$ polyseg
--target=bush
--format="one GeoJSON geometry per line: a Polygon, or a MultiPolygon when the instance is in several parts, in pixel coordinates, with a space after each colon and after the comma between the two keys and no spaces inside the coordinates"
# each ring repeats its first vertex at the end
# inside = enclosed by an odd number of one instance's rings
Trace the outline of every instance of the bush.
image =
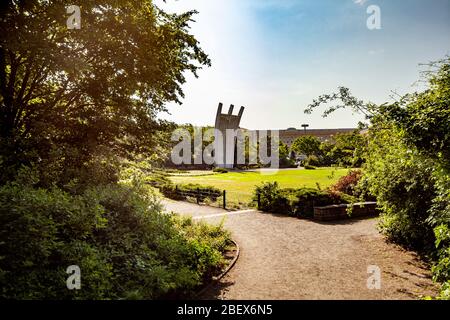
{"type": "Polygon", "coordinates": [[[289,202],[286,196],[279,187],[277,182],[268,182],[261,185],[262,186],[257,186],[255,190],[253,200],[257,201],[259,193],[260,199],[260,204],[259,209],[266,212],[281,213],[288,213],[290,210],[289,202]]]}
{"type": "Polygon", "coordinates": [[[432,269],[434,276],[434,280],[443,282],[450,279],[450,231],[448,225],[440,225],[434,229],[436,239],[437,257],[437,262],[433,265],[432,269]]]}
{"type": "Polygon", "coordinates": [[[229,171],[227,169],[219,167],[215,167],[217,168],[214,168],[213,172],[218,173],[228,173],[229,171]]]}
{"type": "Polygon", "coordinates": [[[58,189],[48,190],[36,189],[14,185],[0,187],[0,245],[1,249],[0,270],[1,298],[18,299],[61,299],[73,297],[89,299],[104,298],[111,289],[112,279],[111,264],[106,258],[108,254],[105,248],[99,247],[92,241],[86,241],[95,231],[105,227],[106,222],[103,217],[104,211],[98,200],[89,195],[73,197],[58,189]],[[83,290],[72,292],[65,288],[66,268],[74,264],[79,265],[83,273],[83,290]]]}
{"type": "Polygon", "coordinates": [[[432,267],[433,279],[435,281],[444,283],[442,284],[440,295],[436,298],[444,300],[450,300],[450,231],[448,225],[442,224],[434,229],[436,239],[435,246],[436,244],[437,253],[432,267]]]}
{"type": "Polygon", "coordinates": [[[140,185],[129,186],[111,185],[90,188],[81,195],[73,195],[56,188],[47,190],[16,183],[11,183],[0,188],[0,298],[5,299],[153,299],[188,296],[223,265],[222,253],[228,242],[228,234],[220,227],[211,227],[162,213],[161,207],[155,197],[140,185]],[[81,269],[82,290],[66,290],[66,267],[77,264],[81,269]]]}
{"type": "Polygon", "coordinates": [[[348,203],[348,200],[342,198],[339,194],[331,192],[327,190],[324,191],[310,188],[290,189],[280,189],[277,182],[268,182],[256,187],[253,198],[256,202],[259,193],[260,199],[260,210],[267,212],[286,214],[301,217],[309,217],[313,216],[313,210],[314,206],[323,206],[341,203],[348,203]]]}
{"type": "Polygon", "coordinates": [[[175,185],[171,183],[167,184],[163,184],[160,188],[161,193],[168,198],[175,200],[186,200],[189,198],[198,198],[201,203],[207,199],[213,202],[217,201],[217,200],[222,194],[221,190],[211,186],[206,186],[198,184],[183,184],[175,185]]]}
{"type": "Polygon", "coordinates": [[[304,169],[309,170],[314,170],[317,168],[314,166],[308,165],[304,165],[304,169]]]}
{"type": "MultiPolygon", "coordinates": [[[[450,245],[448,240],[440,240],[438,249],[436,245],[438,238],[438,231],[450,225],[449,177],[448,172],[438,163],[433,159],[420,153],[415,147],[406,145],[403,140],[404,133],[393,127],[391,129],[371,130],[371,138],[369,142],[369,151],[363,177],[360,182],[357,189],[363,184],[367,186],[370,193],[376,196],[378,203],[383,211],[380,220],[380,229],[389,239],[411,249],[417,250],[424,256],[429,257],[433,265],[432,271],[436,280],[448,282],[450,273],[450,245]]],[[[443,285],[441,297],[448,296],[448,286],[443,285]]],[[[383,127],[388,126],[382,122],[383,127]]]]}
{"type": "Polygon", "coordinates": [[[424,253],[435,251],[435,238],[432,225],[426,220],[431,216],[429,211],[436,196],[435,181],[433,177],[433,162],[421,156],[416,150],[405,145],[402,140],[402,133],[393,128],[389,130],[383,129],[371,131],[372,136],[370,140],[366,166],[364,172],[364,182],[368,183],[370,193],[376,196],[377,201],[383,212],[380,221],[380,228],[390,239],[409,248],[415,249],[424,253]]]}
{"type": "Polygon", "coordinates": [[[306,160],[305,160],[303,164],[305,167],[308,166],[316,167],[321,166],[321,162],[319,158],[318,157],[314,155],[309,155],[311,156],[308,156],[306,160]]]}
{"type": "Polygon", "coordinates": [[[300,217],[312,217],[314,213],[314,206],[325,206],[333,204],[348,203],[348,202],[341,198],[338,194],[332,193],[326,190],[324,191],[319,190],[310,188],[301,188],[293,191],[293,199],[290,204],[291,204],[291,211],[293,215],[300,217]]]}
{"type": "Polygon", "coordinates": [[[150,185],[157,188],[161,188],[163,186],[172,184],[171,180],[164,174],[153,174],[145,178],[145,182],[150,185]]]}
{"type": "Polygon", "coordinates": [[[160,192],[166,197],[170,199],[177,200],[186,200],[186,196],[185,196],[178,192],[178,190],[177,186],[172,183],[167,183],[169,184],[164,184],[159,187],[160,192]]]}
{"type": "Polygon", "coordinates": [[[362,176],[362,171],[360,170],[350,170],[348,174],[340,178],[334,185],[330,187],[331,190],[335,192],[339,192],[344,193],[350,195],[356,195],[355,189],[359,182],[362,176]]]}

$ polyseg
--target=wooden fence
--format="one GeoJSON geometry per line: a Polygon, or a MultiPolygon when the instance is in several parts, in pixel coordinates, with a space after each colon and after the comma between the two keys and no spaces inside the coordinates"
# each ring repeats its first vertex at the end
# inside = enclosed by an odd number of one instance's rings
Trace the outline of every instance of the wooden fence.
{"type": "Polygon", "coordinates": [[[222,201],[218,203],[220,203],[222,208],[225,209],[227,208],[226,197],[226,190],[223,190],[221,194],[219,194],[215,192],[200,190],[200,188],[197,188],[197,190],[182,190],[177,187],[179,186],[176,186],[175,193],[181,197],[194,199],[197,204],[203,203],[206,199],[210,199],[214,202],[215,202],[220,198],[222,198],[222,201]]]}

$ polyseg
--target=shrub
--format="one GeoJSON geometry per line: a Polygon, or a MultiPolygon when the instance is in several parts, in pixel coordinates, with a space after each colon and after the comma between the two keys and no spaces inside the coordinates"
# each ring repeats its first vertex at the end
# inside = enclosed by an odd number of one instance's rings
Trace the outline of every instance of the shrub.
{"type": "Polygon", "coordinates": [[[441,282],[450,279],[450,231],[448,225],[440,225],[434,229],[436,239],[437,257],[437,262],[433,265],[432,270],[434,275],[434,279],[441,282]]]}
{"type": "Polygon", "coordinates": [[[319,190],[310,188],[301,188],[293,191],[293,199],[291,202],[291,210],[294,215],[300,217],[312,217],[314,213],[314,206],[324,206],[333,204],[344,203],[348,203],[344,200],[337,194],[332,193],[326,190],[324,191],[319,190]]]}
{"type": "Polygon", "coordinates": [[[213,172],[218,173],[228,173],[228,170],[224,168],[218,167],[217,167],[213,169],[213,172]]]}
{"type": "Polygon", "coordinates": [[[145,178],[145,182],[154,187],[159,188],[166,185],[171,185],[172,183],[170,179],[164,174],[162,174],[156,173],[158,174],[153,174],[145,178]]]}
{"type": "Polygon", "coordinates": [[[253,198],[256,202],[259,193],[260,199],[260,210],[268,212],[287,214],[299,217],[311,217],[313,214],[313,210],[314,206],[322,206],[341,203],[348,203],[348,201],[343,199],[339,194],[331,192],[327,190],[324,191],[310,188],[290,189],[280,189],[277,182],[268,182],[256,187],[253,198]]]}
{"type": "MultiPolygon", "coordinates": [[[[430,157],[422,154],[413,146],[409,146],[404,143],[402,131],[393,127],[389,129],[372,130],[364,177],[358,185],[357,189],[363,184],[367,185],[370,193],[376,196],[377,200],[383,211],[380,221],[380,229],[389,239],[412,249],[419,251],[422,255],[430,257],[433,264],[434,279],[445,282],[449,282],[450,268],[449,240],[440,240],[438,250],[436,246],[438,239],[438,231],[450,225],[449,177],[448,172],[445,168],[430,157]]],[[[448,285],[443,284],[441,296],[449,298],[448,285]]],[[[383,127],[388,126],[382,122],[383,127]]]]}
{"type": "Polygon", "coordinates": [[[121,185],[96,186],[79,195],[73,195],[56,188],[49,190],[36,188],[30,185],[11,183],[0,188],[0,299],[117,299],[121,298],[146,299],[188,296],[207,278],[223,265],[222,253],[228,242],[228,234],[220,227],[211,227],[163,213],[157,199],[142,185],[125,186],[121,185]],[[66,268],[71,265],[79,265],[82,273],[82,290],[66,290],[66,268]]]}
{"type": "Polygon", "coordinates": [[[307,158],[304,162],[304,166],[311,166],[316,167],[321,166],[321,162],[319,158],[318,157],[314,155],[311,155],[307,157],[307,158]]]}
{"type": "Polygon", "coordinates": [[[111,264],[107,257],[108,253],[106,248],[98,247],[91,238],[94,232],[105,227],[106,222],[103,217],[104,211],[98,200],[89,196],[71,196],[58,189],[49,190],[37,189],[15,185],[8,185],[0,188],[0,244],[1,250],[0,271],[0,294],[1,298],[18,299],[58,299],[74,297],[89,299],[104,298],[111,289],[112,282],[111,264]],[[74,264],[79,265],[83,272],[83,289],[73,293],[65,288],[66,268],[74,264]],[[85,241],[90,237],[92,241],[85,241]]]}
{"type": "Polygon", "coordinates": [[[436,298],[444,300],[450,300],[450,231],[448,225],[442,224],[434,229],[436,239],[435,246],[436,244],[437,253],[432,267],[433,277],[433,281],[443,282],[441,289],[440,295],[436,298]]]}
{"type": "Polygon", "coordinates": [[[339,192],[344,193],[350,195],[355,195],[355,189],[362,176],[362,171],[360,170],[350,170],[348,174],[340,178],[334,185],[329,188],[335,192],[339,192]]]}
{"type": "Polygon", "coordinates": [[[217,201],[217,200],[222,194],[221,190],[211,186],[206,186],[198,184],[183,184],[175,185],[171,183],[169,184],[165,184],[160,187],[161,193],[168,198],[175,200],[186,200],[189,198],[198,198],[201,203],[207,199],[213,202],[217,201]]]}
{"type": "Polygon", "coordinates": [[[223,257],[221,253],[225,251],[231,245],[230,234],[226,231],[224,231],[222,223],[218,225],[209,225],[204,222],[193,223],[193,219],[175,216],[173,218],[178,230],[180,230],[184,238],[185,238],[193,245],[192,248],[193,253],[190,258],[192,261],[191,263],[196,266],[197,271],[201,274],[203,279],[207,280],[209,279],[220,270],[223,265],[223,257]]]}
{"type": "MultiPolygon", "coordinates": [[[[391,240],[410,248],[425,252],[433,252],[435,248],[435,238],[432,225],[427,220],[430,215],[430,209],[436,196],[435,181],[433,175],[434,165],[431,160],[423,157],[416,150],[405,145],[402,140],[402,133],[394,128],[389,130],[385,128],[378,130],[374,127],[368,147],[368,153],[363,183],[368,183],[370,193],[376,196],[379,205],[383,212],[380,221],[380,228],[391,240]]],[[[379,124],[386,126],[388,124],[379,124]]]]}
{"type": "Polygon", "coordinates": [[[260,204],[259,209],[266,212],[283,213],[288,213],[290,210],[289,202],[286,196],[286,194],[282,194],[277,182],[268,182],[261,185],[262,186],[257,186],[254,193],[254,200],[256,201],[258,198],[258,193],[260,197],[260,204]]]}
{"type": "Polygon", "coordinates": [[[160,186],[159,189],[162,194],[166,197],[170,199],[177,200],[186,200],[186,196],[185,196],[178,192],[178,190],[177,186],[172,183],[168,183],[170,184],[165,184],[160,186]]]}
{"type": "Polygon", "coordinates": [[[309,170],[314,170],[317,168],[315,166],[309,165],[304,165],[304,169],[309,170]]]}

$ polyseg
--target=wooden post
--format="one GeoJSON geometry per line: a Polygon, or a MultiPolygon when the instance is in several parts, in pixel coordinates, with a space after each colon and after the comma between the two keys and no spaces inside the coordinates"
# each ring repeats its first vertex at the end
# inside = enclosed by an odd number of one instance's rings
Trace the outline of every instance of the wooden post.
{"type": "Polygon", "coordinates": [[[223,190],[223,209],[226,209],[226,190],[223,190]]]}
{"type": "Polygon", "coordinates": [[[260,210],[261,204],[261,196],[260,192],[258,192],[257,197],[257,209],[260,210]]]}
{"type": "Polygon", "coordinates": [[[200,190],[201,189],[197,188],[197,198],[196,196],[197,204],[201,203],[200,202],[200,190]]]}

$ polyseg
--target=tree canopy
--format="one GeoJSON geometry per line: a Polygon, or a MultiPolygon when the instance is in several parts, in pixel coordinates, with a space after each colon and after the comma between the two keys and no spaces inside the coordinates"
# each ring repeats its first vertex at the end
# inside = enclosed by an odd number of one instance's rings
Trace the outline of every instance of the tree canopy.
{"type": "Polygon", "coordinates": [[[321,141],[317,138],[313,136],[303,136],[296,139],[295,140],[292,145],[291,148],[293,151],[299,154],[303,154],[307,156],[313,155],[317,156],[320,152],[320,149],[321,141]]]}
{"type": "Polygon", "coordinates": [[[66,8],[70,1],[56,0],[47,1],[39,0],[24,1],[8,0],[0,3],[0,151],[0,162],[13,173],[18,166],[41,162],[56,156],[61,162],[59,166],[69,168],[82,166],[96,156],[105,156],[109,154],[124,156],[132,152],[155,152],[157,145],[163,140],[159,136],[168,123],[156,119],[158,113],[167,111],[164,106],[169,101],[179,102],[183,96],[182,85],[185,81],[186,72],[197,74],[198,69],[210,64],[208,57],[201,49],[197,40],[188,32],[195,10],[180,14],[167,14],[153,4],[151,0],[83,1],[81,8],[81,29],[69,30],[66,25],[67,17],[66,8]]]}

